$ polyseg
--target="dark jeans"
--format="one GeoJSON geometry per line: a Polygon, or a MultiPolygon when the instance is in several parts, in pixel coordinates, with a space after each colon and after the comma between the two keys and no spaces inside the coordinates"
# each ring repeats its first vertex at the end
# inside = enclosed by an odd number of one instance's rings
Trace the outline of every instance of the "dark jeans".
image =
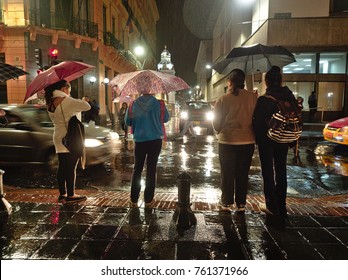
{"type": "Polygon", "coordinates": [[[60,195],[64,195],[73,196],[75,191],[76,173],[77,164],[79,159],[75,156],[70,153],[58,153],[59,166],[58,167],[57,174],[57,178],[60,195]]]}
{"type": "Polygon", "coordinates": [[[160,153],[162,146],[162,139],[157,140],[141,142],[135,142],[134,151],[134,155],[135,159],[133,172],[132,176],[131,191],[131,201],[136,202],[138,201],[141,188],[141,175],[144,167],[145,159],[146,161],[146,181],[145,186],[144,197],[145,203],[151,202],[154,196],[155,189],[156,183],[156,172],[157,164],[160,153]]]}
{"type": "Polygon", "coordinates": [[[222,193],[221,198],[222,203],[227,204],[234,204],[235,201],[237,205],[246,204],[246,199],[248,184],[248,176],[250,168],[253,152],[254,154],[254,144],[240,145],[235,145],[219,144],[219,156],[221,171],[221,180],[220,185],[222,193]]]}
{"type": "Polygon", "coordinates": [[[286,214],[286,205],[287,183],[287,170],[286,166],[288,150],[288,145],[286,144],[268,143],[270,144],[259,144],[258,147],[261,165],[263,179],[264,185],[264,192],[266,204],[268,209],[274,213],[283,215],[286,214]]]}
{"type": "Polygon", "coordinates": [[[129,135],[128,134],[128,127],[125,122],[120,122],[120,125],[122,129],[125,133],[125,136],[129,135]]]}

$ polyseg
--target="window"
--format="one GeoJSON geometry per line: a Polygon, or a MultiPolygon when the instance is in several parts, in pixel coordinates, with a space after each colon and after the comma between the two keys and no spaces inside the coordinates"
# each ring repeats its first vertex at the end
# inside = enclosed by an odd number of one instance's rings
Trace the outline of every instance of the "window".
{"type": "Polygon", "coordinates": [[[112,33],[115,37],[116,31],[116,22],[115,17],[112,17],[112,33]]]}
{"type": "Polygon", "coordinates": [[[342,74],[346,73],[346,61],[347,57],[346,53],[321,53],[320,55],[319,68],[319,73],[324,74],[342,74]]]}
{"type": "Polygon", "coordinates": [[[348,13],[348,1],[346,0],[331,0],[330,5],[330,14],[333,15],[339,15],[343,13],[348,13]]]}
{"type": "Polygon", "coordinates": [[[301,53],[297,54],[294,54],[296,61],[296,62],[290,64],[284,67],[283,68],[283,73],[301,73],[306,74],[315,73],[316,71],[316,54],[314,53],[301,53]]]}
{"type": "Polygon", "coordinates": [[[318,104],[319,110],[330,111],[342,111],[343,109],[343,100],[345,83],[343,82],[320,82],[319,84],[318,95],[318,104]]]}
{"type": "MultiPolygon", "coordinates": [[[[319,74],[342,74],[346,73],[346,69],[347,53],[320,53],[319,66],[319,74]]],[[[311,74],[316,74],[316,67],[317,61],[315,53],[301,53],[299,54],[294,54],[296,62],[290,64],[283,67],[283,73],[288,74],[292,73],[311,74]]]]}
{"type": "Polygon", "coordinates": [[[310,95],[314,88],[314,82],[287,82],[286,84],[296,97],[301,97],[304,99],[303,104],[303,110],[309,110],[308,102],[308,98],[310,95]]]}

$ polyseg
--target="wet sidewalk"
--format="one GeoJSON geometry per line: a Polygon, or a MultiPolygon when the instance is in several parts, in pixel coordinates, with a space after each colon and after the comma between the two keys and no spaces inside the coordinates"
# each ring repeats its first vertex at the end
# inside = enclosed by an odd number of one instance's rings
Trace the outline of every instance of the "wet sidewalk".
{"type": "Polygon", "coordinates": [[[80,204],[72,205],[62,205],[57,203],[56,190],[24,189],[5,189],[6,197],[13,207],[13,213],[6,219],[1,216],[1,259],[61,259],[117,260],[121,259],[132,260],[184,260],[188,259],[207,260],[229,260],[233,259],[244,260],[323,260],[348,260],[348,195],[331,196],[311,199],[289,197],[288,201],[289,221],[285,224],[281,224],[273,217],[267,217],[259,211],[257,204],[263,200],[262,196],[254,195],[248,197],[247,211],[244,215],[231,212],[220,211],[215,197],[211,198],[195,193],[191,195],[192,209],[198,223],[184,231],[178,229],[174,219],[177,197],[175,193],[157,193],[154,208],[144,208],[142,204],[137,208],[127,208],[128,192],[81,190],[79,193],[88,195],[88,200],[80,204]]]}

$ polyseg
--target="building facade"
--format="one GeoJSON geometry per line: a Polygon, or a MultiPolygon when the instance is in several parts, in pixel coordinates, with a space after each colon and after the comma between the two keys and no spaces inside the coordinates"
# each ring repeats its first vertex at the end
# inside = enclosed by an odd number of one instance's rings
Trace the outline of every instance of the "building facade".
{"type": "MultiPolygon", "coordinates": [[[[260,43],[266,45],[280,45],[285,47],[294,54],[297,61],[283,68],[283,76],[284,82],[296,95],[304,98],[304,114],[309,111],[308,98],[312,91],[317,92],[318,110],[322,113],[317,113],[316,118],[322,121],[327,121],[348,115],[347,61],[348,45],[348,1],[342,0],[256,0],[252,1],[232,0],[226,0],[216,21],[213,33],[211,63],[235,47],[246,46],[260,43]]],[[[206,100],[213,102],[226,91],[226,77],[212,70],[212,76],[203,81],[206,85],[206,100]]],[[[248,89],[252,89],[252,85],[258,89],[260,93],[264,93],[265,87],[263,80],[264,73],[254,74],[254,82],[249,75],[247,82],[248,89]]]]}
{"type": "Polygon", "coordinates": [[[99,103],[100,109],[101,124],[113,125],[118,104],[114,104],[115,94],[107,84],[116,74],[138,70],[143,67],[152,69],[156,69],[156,22],[160,19],[155,0],[49,0],[0,0],[0,61],[18,66],[30,74],[0,85],[0,103],[23,103],[27,86],[38,74],[38,69],[47,69],[53,64],[69,60],[81,61],[96,67],[84,76],[72,82],[72,96],[80,98],[88,95],[92,101],[94,99],[99,103]],[[139,43],[146,47],[146,57],[137,57],[133,50],[139,43]],[[50,53],[54,50],[58,51],[56,57],[50,53]]]}

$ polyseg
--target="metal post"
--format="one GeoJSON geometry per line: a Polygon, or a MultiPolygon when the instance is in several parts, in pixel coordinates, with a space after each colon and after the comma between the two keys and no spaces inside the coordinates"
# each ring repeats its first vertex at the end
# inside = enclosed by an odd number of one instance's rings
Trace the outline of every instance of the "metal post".
{"type": "Polygon", "coordinates": [[[3,184],[3,174],[5,173],[4,171],[0,169],[0,215],[10,215],[12,211],[12,207],[7,201],[4,197],[3,184]]]}
{"type": "Polygon", "coordinates": [[[188,173],[184,172],[177,177],[179,179],[178,194],[178,200],[176,208],[173,219],[177,226],[177,230],[180,231],[189,229],[192,226],[197,224],[197,220],[192,211],[190,207],[191,206],[190,199],[190,183],[191,177],[188,173]]]}

